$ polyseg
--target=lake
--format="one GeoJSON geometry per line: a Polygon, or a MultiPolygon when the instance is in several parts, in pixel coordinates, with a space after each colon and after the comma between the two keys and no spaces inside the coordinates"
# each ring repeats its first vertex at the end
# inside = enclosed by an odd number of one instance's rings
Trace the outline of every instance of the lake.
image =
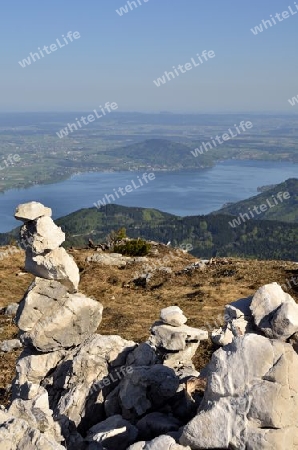
{"type": "Polygon", "coordinates": [[[257,187],[265,185],[276,184],[284,181],[289,178],[296,178],[298,173],[298,164],[283,162],[249,161],[242,161],[232,160],[217,164],[214,168],[197,171],[165,172],[155,172],[155,179],[141,186],[137,177],[142,177],[142,172],[85,173],[73,176],[68,180],[55,184],[34,186],[26,189],[12,189],[0,195],[0,232],[6,232],[21,224],[13,218],[14,210],[18,204],[32,201],[38,201],[52,208],[54,218],[60,217],[80,209],[91,207],[106,195],[114,194],[115,200],[110,202],[127,206],[150,207],[181,216],[194,215],[203,215],[218,209],[226,202],[235,202],[258,194],[257,187]],[[132,179],[138,188],[129,192],[117,199],[113,190],[121,187],[125,193],[124,189],[128,184],[132,185],[132,179]]]}

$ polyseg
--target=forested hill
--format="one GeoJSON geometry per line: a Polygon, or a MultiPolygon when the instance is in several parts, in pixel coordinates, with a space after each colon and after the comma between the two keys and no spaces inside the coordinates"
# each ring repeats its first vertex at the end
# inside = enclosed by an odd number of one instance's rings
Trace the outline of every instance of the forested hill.
{"type": "Polygon", "coordinates": [[[148,139],[139,143],[134,143],[127,146],[111,150],[107,152],[107,156],[117,158],[117,163],[132,168],[146,168],[147,170],[151,168],[165,170],[176,170],[187,169],[194,170],[195,168],[212,167],[216,160],[215,156],[205,153],[198,158],[196,158],[190,153],[195,147],[190,144],[174,142],[166,139],[148,139]]]}
{"type": "Polygon", "coordinates": [[[272,220],[281,220],[285,222],[298,222],[298,179],[292,178],[267,190],[256,196],[250,198],[230,205],[212,213],[213,214],[230,214],[236,216],[252,211],[253,218],[257,220],[265,219],[272,220]],[[268,206],[266,210],[264,206],[262,212],[260,206],[262,205],[268,206]],[[286,195],[287,191],[290,195],[286,195]]]}
{"type": "MultiPolygon", "coordinates": [[[[94,208],[88,209],[83,209],[57,220],[56,223],[61,226],[66,233],[67,239],[65,245],[70,246],[82,247],[87,245],[89,237],[96,243],[103,242],[108,234],[113,231],[125,226],[128,237],[140,237],[165,243],[170,241],[172,246],[180,246],[184,244],[191,244],[194,249],[190,252],[199,257],[224,256],[236,256],[250,258],[269,259],[298,260],[298,224],[267,220],[258,221],[249,220],[233,228],[230,224],[232,216],[218,215],[179,217],[152,209],[125,207],[111,204],[99,209],[94,208]]],[[[5,244],[17,236],[16,230],[11,234],[0,234],[0,243],[5,244]]]]}
{"type": "MultiPolygon", "coordinates": [[[[285,182],[268,190],[257,196],[230,206],[219,211],[205,216],[199,216],[179,217],[153,209],[131,207],[109,204],[99,209],[93,208],[83,209],[56,220],[66,233],[66,246],[72,246],[81,247],[86,246],[90,237],[95,243],[103,242],[108,234],[113,230],[115,231],[122,227],[126,228],[128,237],[140,237],[150,240],[166,243],[170,241],[172,246],[180,246],[184,244],[191,244],[194,249],[190,252],[200,257],[223,256],[235,256],[251,258],[270,259],[298,260],[298,179],[290,179],[285,182]],[[259,220],[249,219],[239,220],[239,215],[247,212],[249,208],[265,204],[267,199],[277,198],[278,192],[289,192],[290,197],[261,215],[257,216],[259,220]]],[[[6,244],[19,237],[17,229],[10,233],[0,234],[0,245],[6,244]]]]}
{"type": "Polygon", "coordinates": [[[107,234],[124,226],[129,237],[140,237],[166,243],[170,241],[172,246],[179,246],[190,243],[193,247],[193,254],[200,257],[223,256],[239,256],[251,258],[298,260],[298,224],[264,220],[260,221],[250,220],[234,228],[230,225],[231,217],[226,215],[191,216],[182,218],[158,211],[153,209],[133,208],[115,205],[108,205],[98,210],[94,208],[81,210],[56,221],[65,231],[67,235],[66,245],[82,246],[86,244],[89,237],[95,242],[103,241],[107,234]]]}

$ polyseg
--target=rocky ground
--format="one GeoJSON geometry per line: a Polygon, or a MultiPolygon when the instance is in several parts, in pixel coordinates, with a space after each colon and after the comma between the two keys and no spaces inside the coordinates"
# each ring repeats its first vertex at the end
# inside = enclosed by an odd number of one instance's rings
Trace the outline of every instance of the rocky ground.
{"type": "MultiPolygon", "coordinates": [[[[235,259],[215,259],[208,265],[192,266],[197,260],[190,255],[163,245],[154,245],[147,261],[124,261],[120,259],[114,265],[93,261],[94,256],[98,257],[99,253],[89,249],[74,249],[70,251],[79,267],[81,279],[79,289],[83,293],[92,298],[101,302],[104,307],[103,318],[98,330],[102,334],[119,334],[124,338],[138,342],[145,341],[149,334],[149,328],[158,317],[162,308],[172,305],[178,305],[187,317],[189,326],[204,328],[211,330],[220,326],[223,322],[224,305],[238,299],[255,293],[259,287],[275,281],[282,285],[288,282],[286,291],[297,301],[298,297],[298,277],[298,265],[292,262],[247,260],[235,259]],[[142,278],[141,274],[147,274],[147,282],[142,278]]],[[[0,309],[14,302],[19,302],[34,276],[24,272],[24,252],[12,252],[10,247],[0,250],[7,253],[0,261],[0,309]]],[[[0,352],[0,404],[7,405],[9,398],[8,388],[15,374],[15,362],[21,350],[10,352],[0,352]]],[[[202,341],[194,359],[195,366],[199,371],[209,360],[214,348],[212,341],[202,341]]],[[[17,337],[17,330],[11,317],[2,313],[0,317],[0,341],[17,337]]]]}

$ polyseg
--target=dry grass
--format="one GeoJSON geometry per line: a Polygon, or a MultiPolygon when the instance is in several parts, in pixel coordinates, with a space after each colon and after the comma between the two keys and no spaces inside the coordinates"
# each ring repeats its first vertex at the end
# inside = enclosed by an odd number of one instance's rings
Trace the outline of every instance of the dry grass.
{"type": "MultiPolygon", "coordinates": [[[[172,268],[172,274],[157,271],[147,287],[136,286],[132,281],[134,272],[141,269],[142,263],[129,265],[122,269],[95,263],[86,263],[86,257],[92,254],[92,250],[73,250],[72,253],[81,271],[80,291],[102,303],[104,307],[103,319],[98,330],[100,334],[118,334],[127,339],[132,339],[138,342],[148,339],[150,325],[158,319],[161,308],[172,305],[178,305],[188,318],[188,325],[198,327],[217,328],[220,323],[225,304],[254,293],[260,286],[275,281],[282,284],[293,276],[298,277],[298,266],[293,262],[245,260],[230,258],[226,260],[218,259],[204,271],[196,270],[190,273],[176,274],[196,259],[179,251],[172,251],[164,246],[158,246],[159,255],[150,257],[151,266],[155,263],[158,267],[161,258],[170,253],[172,261],[166,265],[172,268]]],[[[19,302],[33,278],[30,274],[18,275],[22,270],[24,262],[24,255],[19,253],[0,261],[0,309],[10,303],[19,302]]],[[[15,362],[19,352],[4,354],[0,354],[0,404],[7,402],[6,386],[11,383],[14,376],[15,362]]],[[[214,349],[210,340],[201,343],[194,361],[198,370],[207,363],[214,349]]],[[[10,318],[0,315],[0,340],[13,338],[18,333],[10,318]]],[[[298,288],[294,286],[288,292],[298,301],[298,288]]]]}

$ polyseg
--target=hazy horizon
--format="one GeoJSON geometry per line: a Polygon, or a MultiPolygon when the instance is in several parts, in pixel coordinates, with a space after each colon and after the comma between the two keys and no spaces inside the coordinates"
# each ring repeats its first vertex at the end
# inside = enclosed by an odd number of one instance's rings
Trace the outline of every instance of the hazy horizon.
{"type": "Polygon", "coordinates": [[[298,18],[293,1],[272,0],[258,3],[254,0],[247,4],[232,0],[222,3],[216,0],[205,3],[193,1],[165,0],[161,3],[154,0],[139,0],[129,9],[125,0],[110,0],[106,3],[90,0],[87,5],[75,0],[69,5],[56,0],[42,2],[13,0],[2,6],[0,35],[4,44],[1,51],[2,70],[1,97],[1,112],[56,112],[91,111],[98,105],[109,101],[118,103],[120,112],[159,112],[207,114],[245,112],[271,112],[297,114],[287,100],[298,95],[296,51],[297,22],[298,18]],[[252,31],[264,21],[271,20],[271,25],[256,34],[252,31]],[[273,17],[283,12],[287,13],[287,18],[279,21],[273,17]],[[158,88],[153,82],[164,77],[167,72],[168,76],[158,88]],[[203,57],[204,52],[214,52],[214,58],[203,57]],[[119,14],[120,8],[126,8],[127,12],[119,14]]]}

